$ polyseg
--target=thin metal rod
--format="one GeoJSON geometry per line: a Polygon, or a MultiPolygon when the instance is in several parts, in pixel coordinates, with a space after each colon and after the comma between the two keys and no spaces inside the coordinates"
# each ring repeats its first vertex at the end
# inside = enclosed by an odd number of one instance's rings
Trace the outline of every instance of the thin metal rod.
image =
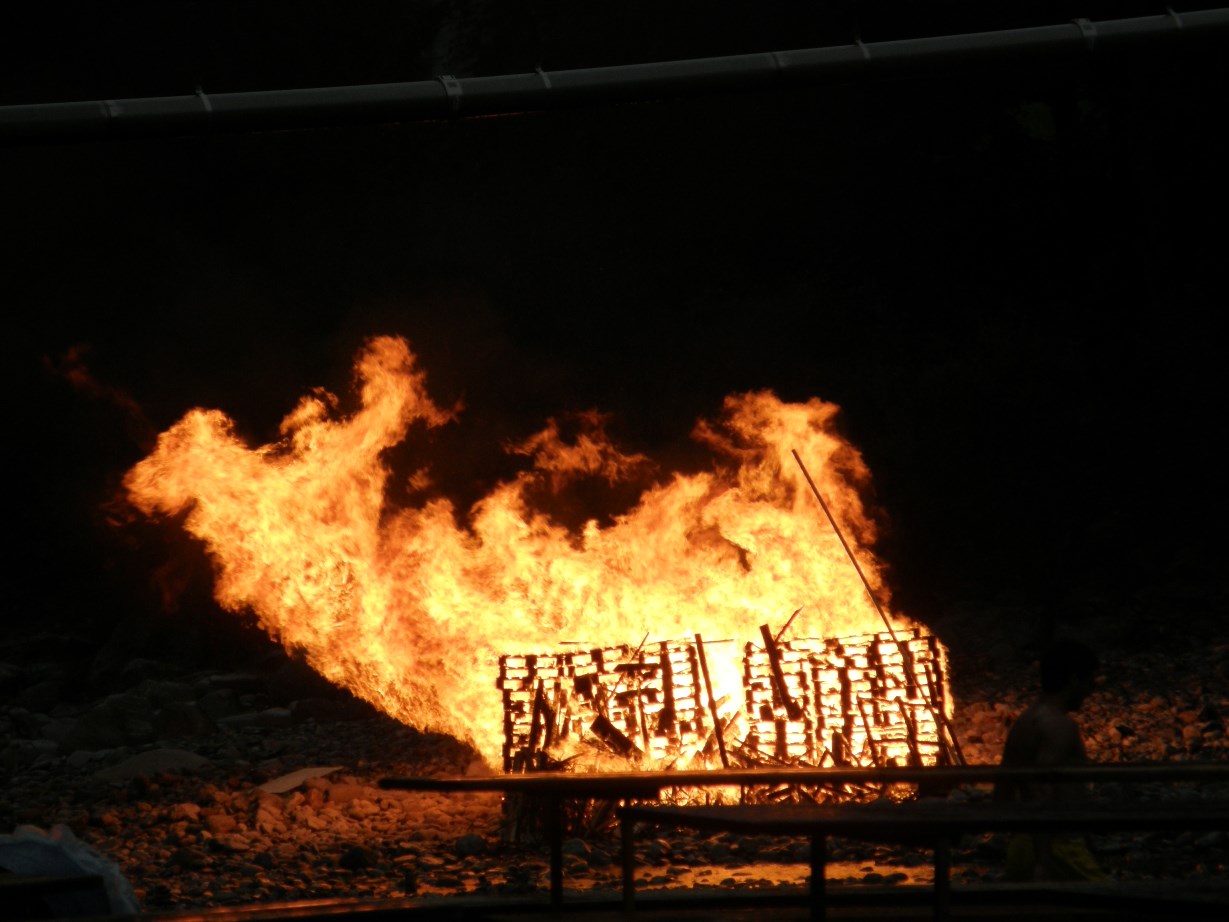
{"type": "Polygon", "coordinates": [[[922,67],[995,62],[1032,54],[1051,63],[1063,57],[1078,58],[1159,39],[1187,40],[1229,28],[1229,7],[1101,21],[1079,20],[1044,26],[671,61],[480,77],[441,76],[410,82],[208,94],[202,90],[185,95],[0,106],[0,143],[70,141],[315,128],[340,125],[428,121],[612,103],[753,91],[844,79],[867,71],[908,72],[922,67]]]}

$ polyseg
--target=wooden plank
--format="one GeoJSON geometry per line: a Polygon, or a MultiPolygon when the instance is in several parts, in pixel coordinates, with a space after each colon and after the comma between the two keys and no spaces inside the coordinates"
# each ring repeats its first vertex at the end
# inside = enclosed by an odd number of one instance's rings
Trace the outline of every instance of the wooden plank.
{"type": "Polygon", "coordinates": [[[386,789],[551,793],[560,796],[584,796],[591,792],[620,797],[621,791],[643,796],[641,792],[679,787],[754,786],[793,784],[810,786],[874,784],[932,784],[950,786],[965,784],[1095,782],[1136,783],[1168,783],[1184,781],[1206,783],[1229,782],[1229,762],[1142,762],[1043,767],[1003,767],[995,765],[975,765],[925,767],[895,766],[879,768],[825,767],[740,768],[696,770],[607,772],[538,772],[522,775],[392,777],[381,779],[380,786],[386,789]]]}
{"type": "Polygon", "coordinates": [[[785,709],[787,715],[790,720],[801,720],[803,715],[801,708],[790,696],[786,685],[780,659],[780,654],[768,624],[763,624],[760,629],[770,664],[772,677],[778,703],[785,709]]]}
{"type": "Polygon", "coordinates": [[[724,769],[730,769],[729,760],[724,738],[724,728],[718,714],[718,708],[708,668],[705,650],[701,634],[696,632],[695,639],[697,653],[706,694],[709,701],[709,709],[713,723],[721,761],[724,769]]]}
{"type": "Polygon", "coordinates": [[[812,833],[890,841],[914,841],[989,831],[1033,833],[1037,832],[1076,831],[1091,833],[1135,831],[1211,831],[1229,829],[1229,799],[1194,803],[1136,803],[1128,810],[1116,805],[1052,803],[957,802],[924,800],[898,803],[790,805],[776,804],[705,806],[634,805],[621,808],[620,814],[625,820],[705,830],[804,836],[812,833]]]}

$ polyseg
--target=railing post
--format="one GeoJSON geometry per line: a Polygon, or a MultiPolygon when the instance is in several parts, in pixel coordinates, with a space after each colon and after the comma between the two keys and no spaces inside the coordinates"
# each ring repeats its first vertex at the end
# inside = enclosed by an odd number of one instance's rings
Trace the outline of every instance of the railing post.
{"type": "Polygon", "coordinates": [[[631,915],[634,911],[635,872],[634,849],[634,821],[622,815],[620,821],[622,856],[622,870],[623,904],[625,913],[631,915]]]}
{"type": "Polygon", "coordinates": [[[548,834],[550,854],[550,901],[553,907],[559,907],[562,903],[562,865],[563,813],[560,796],[548,797],[548,834]]]}
{"type": "Polygon", "coordinates": [[[950,884],[951,862],[951,840],[946,836],[941,836],[936,841],[934,847],[934,919],[938,922],[944,922],[949,918],[951,889],[950,884]]]}
{"type": "Polygon", "coordinates": [[[810,867],[810,919],[814,922],[822,922],[826,916],[826,854],[827,836],[821,832],[813,832],[811,838],[810,867]]]}

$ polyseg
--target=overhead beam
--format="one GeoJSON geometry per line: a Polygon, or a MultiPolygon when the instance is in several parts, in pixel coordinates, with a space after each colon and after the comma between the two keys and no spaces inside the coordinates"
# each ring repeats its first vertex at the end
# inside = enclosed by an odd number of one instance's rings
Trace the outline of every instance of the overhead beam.
{"type": "Polygon", "coordinates": [[[480,77],[442,77],[412,82],[241,92],[30,104],[0,107],[0,143],[36,143],[313,128],[353,124],[429,121],[570,107],[803,86],[871,73],[911,72],[928,67],[951,68],[1031,57],[1057,61],[1152,45],[1159,40],[1182,40],[1222,33],[1229,27],[1229,7],[1104,21],[1081,19],[1055,25],[684,60],[480,77]]]}

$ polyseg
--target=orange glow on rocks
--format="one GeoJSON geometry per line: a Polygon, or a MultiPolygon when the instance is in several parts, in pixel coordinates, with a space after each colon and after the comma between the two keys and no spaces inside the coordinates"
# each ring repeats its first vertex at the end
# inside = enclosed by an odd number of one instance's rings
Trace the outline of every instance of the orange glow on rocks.
{"type": "MultiPolygon", "coordinates": [[[[604,644],[703,637],[732,641],[730,661],[710,662],[714,686],[737,707],[741,696],[738,658],[744,641],[758,642],[760,624],[782,626],[799,607],[791,637],[830,637],[880,631],[884,624],[790,452],[801,456],[887,611],[879,564],[869,549],[875,537],[858,492],[870,478],[859,452],[835,433],[836,406],[817,399],[787,404],[767,390],[728,396],[717,418],[700,422],[693,433],[713,458],[704,472],[662,474],[633,507],[603,525],[594,519],[571,531],[530,500],[580,474],[615,482],[650,463],[646,457],[621,453],[603,434],[602,418],[594,413],[580,436],[568,441],[553,423],[509,449],[531,462],[463,512],[445,498],[431,498],[416,507],[390,508],[386,489],[392,476],[384,455],[416,426],[465,425],[460,412],[439,407],[427,394],[426,377],[405,339],[379,336],[370,340],[355,362],[360,409],[344,416],[334,396],[319,390],[304,398],[284,419],[278,443],[251,447],[237,438],[231,420],[219,410],[193,409],[161,436],[154,451],[130,470],[123,481],[130,501],[150,518],[183,516],[183,527],[204,543],[215,567],[215,598],[228,611],[253,614],[269,635],[331,680],[411,726],[449,733],[474,744],[491,766],[499,763],[503,731],[497,662],[502,653],[552,649],[561,642],[604,644]]],[[[422,485],[446,458],[422,457],[405,476],[422,485]]],[[[911,627],[906,618],[890,613],[894,626],[911,627]]]]}

